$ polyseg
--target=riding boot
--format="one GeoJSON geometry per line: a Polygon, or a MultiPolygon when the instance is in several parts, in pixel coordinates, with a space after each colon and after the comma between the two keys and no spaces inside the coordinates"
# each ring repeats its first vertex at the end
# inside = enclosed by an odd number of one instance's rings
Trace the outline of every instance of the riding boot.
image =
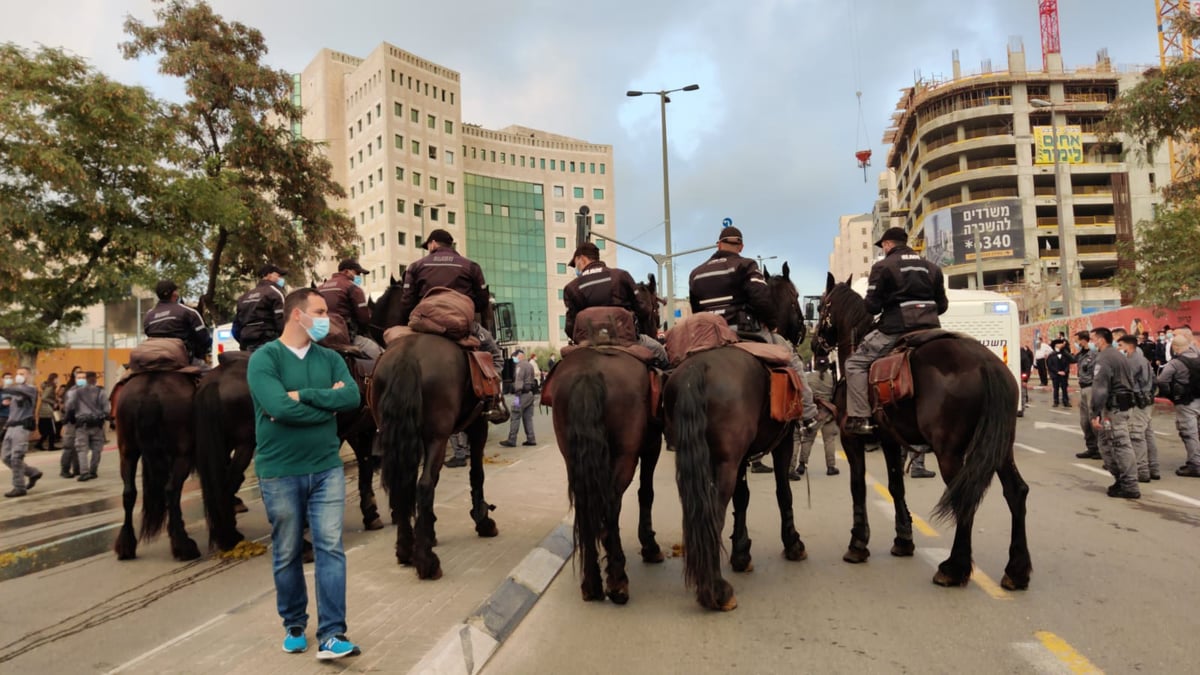
{"type": "Polygon", "coordinates": [[[497,395],[485,401],[485,408],[482,414],[487,421],[498,425],[509,421],[510,417],[510,412],[503,395],[497,395]]]}
{"type": "Polygon", "coordinates": [[[911,463],[909,474],[911,478],[931,478],[936,476],[935,472],[930,471],[925,468],[925,452],[916,452],[911,463]]]}
{"type": "Polygon", "coordinates": [[[503,368],[505,360],[502,351],[490,332],[476,321],[472,326],[474,336],[480,341],[482,350],[489,352],[492,355],[495,368],[499,373],[503,368]]]}

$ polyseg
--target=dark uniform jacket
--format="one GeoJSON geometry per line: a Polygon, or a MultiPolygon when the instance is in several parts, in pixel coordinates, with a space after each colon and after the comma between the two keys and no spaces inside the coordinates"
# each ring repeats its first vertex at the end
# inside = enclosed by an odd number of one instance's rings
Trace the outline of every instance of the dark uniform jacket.
{"type": "Polygon", "coordinates": [[[1131,366],[1127,357],[1115,347],[1109,347],[1100,352],[1096,361],[1092,388],[1091,417],[1101,417],[1106,410],[1127,410],[1132,407],[1134,386],[1131,366]]]}
{"type": "Polygon", "coordinates": [[[730,251],[717,251],[705,262],[691,272],[689,279],[690,306],[693,313],[712,312],[722,316],[734,329],[753,330],[774,325],[774,308],[768,287],[755,261],[730,251]]]}
{"type": "Polygon", "coordinates": [[[340,273],[333,276],[317,288],[326,302],[329,313],[341,316],[352,336],[363,334],[367,333],[370,320],[367,298],[362,288],[340,273]]]}
{"type": "Polygon", "coordinates": [[[1076,357],[1079,386],[1083,388],[1092,386],[1094,375],[1094,369],[1098,354],[1089,348],[1082,350],[1076,357]]]}
{"type": "Polygon", "coordinates": [[[473,300],[475,312],[485,312],[490,299],[485,279],[479,265],[449,248],[440,248],[434,252],[409,265],[405,272],[400,305],[400,325],[407,325],[412,311],[423,297],[433,288],[444,287],[462,293],[473,300]]]}
{"type": "Polygon", "coordinates": [[[1127,356],[1130,366],[1135,397],[1138,407],[1143,408],[1153,404],[1153,394],[1155,382],[1151,366],[1140,349],[1136,349],[1127,356]]]}
{"type": "Polygon", "coordinates": [[[1054,352],[1046,360],[1047,368],[1051,374],[1056,375],[1060,371],[1064,372],[1064,377],[1069,375],[1069,368],[1073,361],[1072,357],[1065,347],[1054,352]]]}
{"type": "Polygon", "coordinates": [[[915,330],[940,327],[938,316],[946,311],[948,306],[941,269],[935,264],[926,260],[906,245],[898,245],[891,250],[884,259],[875,263],[871,269],[865,301],[867,311],[872,314],[882,313],[876,328],[883,333],[891,335],[915,330]]]}
{"type": "Polygon", "coordinates": [[[238,299],[236,315],[233,324],[233,332],[242,350],[250,350],[277,338],[282,334],[284,323],[283,309],[284,295],[276,284],[263,279],[259,284],[238,299]]]}
{"type": "Polygon", "coordinates": [[[174,338],[183,340],[193,358],[202,359],[206,356],[211,346],[211,334],[197,311],[177,302],[160,302],[145,315],[143,323],[143,331],[147,337],[174,338]]]}
{"type": "MultiPolygon", "coordinates": [[[[566,309],[565,324],[565,331],[568,336],[573,335],[575,319],[579,312],[590,307],[621,307],[630,311],[634,311],[636,285],[631,275],[622,269],[608,267],[601,261],[594,261],[581,271],[581,275],[570,281],[564,289],[563,296],[566,309]]],[[[653,327],[638,327],[643,332],[653,327]]]]}
{"type": "Polygon", "coordinates": [[[1171,398],[1175,404],[1186,404],[1194,400],[1193,387],[1191,383],[1191,373],[1188,365],[1195,367],[1200,366],[1200,353],[1195,346],[1191,346],[1186,350],[1180,353],[1164,365],[1157,378],[1157,384],[1160,391],[1171,398]]]}

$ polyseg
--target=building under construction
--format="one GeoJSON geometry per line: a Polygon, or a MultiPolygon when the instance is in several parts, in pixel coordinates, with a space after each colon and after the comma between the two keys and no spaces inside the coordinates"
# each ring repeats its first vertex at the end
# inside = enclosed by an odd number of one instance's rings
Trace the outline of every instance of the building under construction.
{"type": "Polygon", "coordinates": [[[1059,53],[1047,52],[1039,69],[1028,69],[1023,47],[1009,45],[1007,69],[994,71],[986,62],[980,72],[963,74],[956,53],[950,78],[920,78],[914,86],[904,89],[883,142],[891,144],[874,227],[905,226],[915,247],[944,268],[950,288],[973,288],[981,286],[1013,295],[1030,321],[1054,314],[1090,312],[1120,305],[1120,296],[1111,279],[1121,263],[1116,242],[1132,238],[1135,224],[1153,217],[1161,186],[1170,180],[1167,149],[1148,156],[1121,135],[1103,136],[1102,123],[1116,97],[1139,81],[1142,68],[1115,68],[1102,51],[1093,66],[1067,70],[1059,53]]]}

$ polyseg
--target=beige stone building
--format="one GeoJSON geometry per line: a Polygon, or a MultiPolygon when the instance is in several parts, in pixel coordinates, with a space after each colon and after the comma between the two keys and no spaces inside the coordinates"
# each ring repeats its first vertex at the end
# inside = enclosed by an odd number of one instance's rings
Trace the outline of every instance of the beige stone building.
{"type": "Polygon", "coordinates": [[[844,215],[839,218],[838,234],[834,239],[833,250],[829,257],[829,270],[837,281],[842,282],[852,275],[855,279],[868,275],[876,252],[872,244],[875,240],[872,214],[860,214],[858,215],[844,215]]]}
{"type": "MultiPolygon", "coordinates": [[[[333,166],[333,176],[346,188],[347,198],[341,205],[355,221],[359,233],[360,263],[370,271],[364,290],[378,298],[393,277],[400,279],[406,266],[425,253],[420,247],[426,233],[438,227],[450,231],[460,251],[480,263],[498,303],[512,303],[518,344],[556,346],[564,342],[561,291],[571,277],[565,263],[576,245],[575,215],[581,205],[589,205],[597,232],[615,232],[612,148],[517,125],[493,131],[462,122],[460,74],[384,42],[363,59],[324,48],[305,69],[296,82],[299,103],[307,110],[300,132],[306,137],[323,142],[333,166]]],[[[332,257],[317,271],[324,276],[337,269],[332,257]]],[[[610,247],[603,255],[607,262],[615,263],[617,252],[610,247]]]]}

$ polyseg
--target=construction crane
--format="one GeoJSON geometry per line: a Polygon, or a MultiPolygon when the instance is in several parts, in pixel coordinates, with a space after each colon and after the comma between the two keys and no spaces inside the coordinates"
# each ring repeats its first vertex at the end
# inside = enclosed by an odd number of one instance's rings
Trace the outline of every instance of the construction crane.
{"type": "MultiPolygon", "coordinates": [[[[1197,46],[1194,40],[1185,35],[1175,19],[1188,14],[1195,16],[1200,12],[1200,3],[1189,0],[1155,0],[1160,64],[1164,69],[1181,61],[1190,60],[1197,57],[1197,46]]],[[[1168,140],[1168,147],[1172,182],[1189,176],[1195,170],[1188,163],[1195,163],[1200,157],[1195,147],[1183,142],[1168,140]]]]}
{"type": "Polygon", "coordinates": [[[1049,72],[1048,58],[1049,54],[1061,54],[1060,29],[1057,0],[1038,0],[1043,62],[1043,69],[1049,72]]]}

